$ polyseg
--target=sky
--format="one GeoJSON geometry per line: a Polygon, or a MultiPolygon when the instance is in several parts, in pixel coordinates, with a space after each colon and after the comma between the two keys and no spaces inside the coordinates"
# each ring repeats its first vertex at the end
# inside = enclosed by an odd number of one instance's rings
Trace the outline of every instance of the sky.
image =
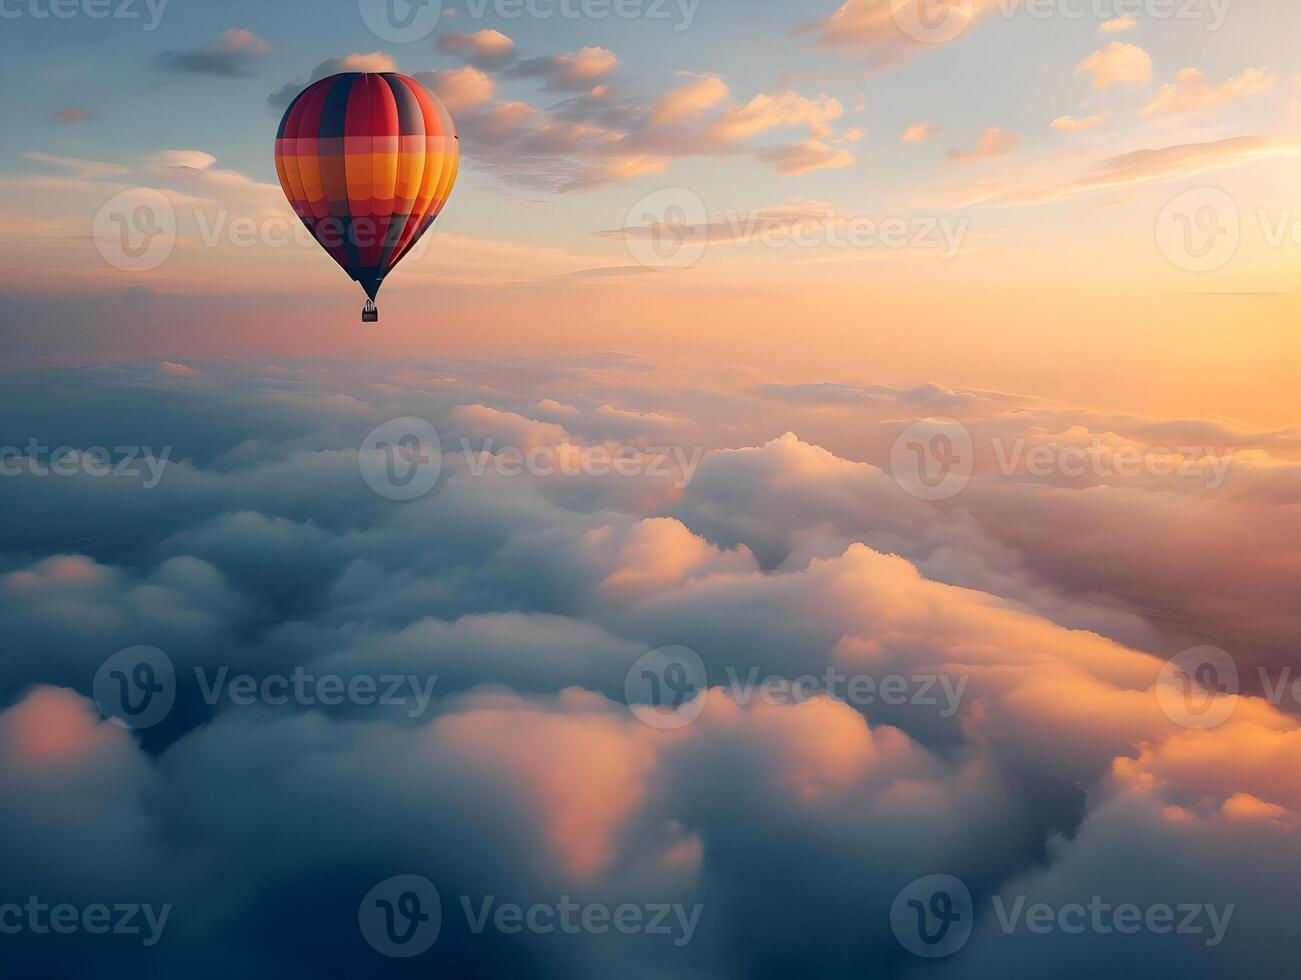
{"type": "Polygon", "coordinates": [[[754,2],[630,3],[623,17],[604,5],[432,4],[406,36],[386,27],[384,8],[339,0],[302,7],[254,2],[133,4],[117,18],[40,16],[43,0],[10,0],[3,39],[6,79],[0,171],[6,194],[2,277],[18,353],[42,357],[42,340],[58,336],[62,356],[123,356],[153,350],[241,356],[252,351],[462,355],[601,349],[730,356],[780,375],[864,382],[878,369],[905,383],[979,384],[1151,414],[1213,416],[1276,427],[1297,418],[1290,385],[1262,394],[1296,356],[1297,205],[1293,181],[1301,70],[1289,40],[1300,15],[1288,0],[1115,7],[1107,0],[980,3],[916,42],[876,0],[837,5],[754,2]],[[313,77],[345,65],[402,70],[434,85],[458,119],[464,153],[461,179],[427,246],[385,284],[393,325],[376,337],[353,330],[352,286],[313,245],[288,235],[294,219],[275,180],[273,132],[287,99],[313,77]],[[94,217],[119,191],[156,188],[177,210],[173,251],[155,269],[117,269],[95,249],[94,217]],[[638,247],[667,213],[684,215],[680,252],[667,260],[638,247]],[[108,337],[86,318],[84,302],[115,324],[108,337]],[[1203,231],[1204,194],[1216,192],[1217,221],[1203,231]]]}
{"type": "Polygon", "coordinates": [[[1295,0],[860,0],[790,3],[761,0],[276,0],[0,0],[0,655],[0,961],[21,975],[69,978],[222,977],[923,978],[1294,975],[1291,920],[1301,860],[1301,391],[1295,383],[1301,220],[1297,175],[1301,80],[1295,0]],[[439,94],[460,132],[461,177],[436,225],[383,285],[378,324],[359,323],[363,293],[302,230],[276,179],[275,134],[286,105],[311,81],[342,71],[400,71],[439,94]]]}

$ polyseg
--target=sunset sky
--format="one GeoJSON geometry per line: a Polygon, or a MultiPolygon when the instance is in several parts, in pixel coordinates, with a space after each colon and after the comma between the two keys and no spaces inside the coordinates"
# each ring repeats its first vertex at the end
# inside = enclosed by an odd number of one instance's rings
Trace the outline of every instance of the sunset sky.
{"type": "Polygon", "coordinates": [[[1290,0],[1190,4],[1184,13],[1097,19],[1105,3],[975,3],[975,19],[949,43],[910,42],[879,2],[826,5],[724,0],[650,7],[639,18],[498,17],[496,7],[451,5],[419,40],[392,44],[368,29],[355,2],[328,0],[304,17],[295,4],[171,2],[155,20],[141,0],[136,21],[21,17],[4,23],[5,87],[0,172],[5,194],[1,278],[24,355],[59,336],[63,353],[118,357],[159,349],[240,356],[256,351],[467,355],[611,348],[727,357],[787,375],[987,385],[1151,414],[1217,416],[1274,427],[1295,419],[1301,406],[1285,372],[1298,355],[1296,290],[1301,218],[1294,182],[1301,70],[1291,39],[1301,14],[1290,0]],[[276,182],[271,147],[287,99],[312,78],[348,66],[417,74],[442,94],[462,130],[462,178],[427,247],[385,285],[392,321],[378,336],[353,330],[355,289],[311,243],[276,247],[293,217],[276,182]],[[93,247],[93,216],[117,191],[157,187],[177,206],[177,248],[162,266],[140,273],[113,268],[93,247]],[[645,270],[621,234],[642,198],[669,187],[723,225],[691,267],[645,270]],[[1158,235],[1164,208],[1182,193],[1223,189],[1239,215],[1238,249],[1216,270],[1191,271],[1165,256],[1158,235]],[[815,228],[853,219],[909,221],[908,247],[838,246],[815,228]],[[782,247],[734,234],[757,214],[782,247]],[[242,218],[271,231],[241,245],[227,223],[242,218]],[[795,222],[815,230],[810,246],[794,247],[779,231],[795,222]]]}
{"type": "Polygon", "coordinates": [[[1284,977],[1296,973],[1291,924],[1301,863],[1301,329],[1301,6],[1290,0],[564,0],[0,0],[0,671],[0,961],[36,977],[349,977],[779,978],[1284,977]],[[338,72],[402,72],[439,95],[460,132],[460,181],[432,231],[383,284],[379,324],[358,323],[363,292],[300,227],[276,177],[276,126],[303,87],[338,72]],[[667,929],[511,929],[471,911],[494,902],[559,915],[570,900],[589,910],[666,910],[667,929]],[[303,674],[349,684],[395,678],[393,700],[270,694],[303,674]],[[144,905],[157,941],[89,928],[94,903],[144,905]],[[1065,925],[1094,900],[1138,908],[1141,929],[1065,925]],[[36,902],[71,905],[84,929],[41,931],[36,902]],[[1200,928],[1160,928],[1162,907],[1193,908],[1200,928]],[[1046,932],[1030,927],[1029,907],[1051,908],[1046,932]]]}

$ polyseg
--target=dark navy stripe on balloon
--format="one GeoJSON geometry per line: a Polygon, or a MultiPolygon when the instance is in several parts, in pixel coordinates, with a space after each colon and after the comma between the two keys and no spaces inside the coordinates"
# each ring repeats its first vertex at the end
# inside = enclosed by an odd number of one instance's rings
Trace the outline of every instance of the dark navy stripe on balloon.
{"type": "Polygon", "coordinates": [[[320,138],[343,138],[346,133],[346,125],[347,109],[352,88],[356,75],[345,74],[337,76],[332,80],[332,85],[323,108],[319,131],[320,138]]]}
{"type": "Polygon", "coordinates": [[[424,116],[420,105],[411,90],[392,73],[383,73],[382,77],[390,88],[397,106],[399,118],[399,131],[401,136],[425,136],[424,116]]]}

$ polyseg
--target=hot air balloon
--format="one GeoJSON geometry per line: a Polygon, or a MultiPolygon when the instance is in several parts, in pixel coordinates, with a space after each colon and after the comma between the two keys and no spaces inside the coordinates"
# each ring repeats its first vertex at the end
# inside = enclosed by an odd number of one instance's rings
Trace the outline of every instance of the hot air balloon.
{"type": "Polygon", "coordinates": [[[399,73],[340,73],[311,84],[293,100],[281,121],[276,142],[276,163],[281,185],[295,211],[318,242],[369,296],[362,317],[365,323],[379,320],[374,300],[387,274],[402,260],[429,229],[447,201],[459,170],[459,144],[453,121],[437,97],[420,83],[399,73]]]}

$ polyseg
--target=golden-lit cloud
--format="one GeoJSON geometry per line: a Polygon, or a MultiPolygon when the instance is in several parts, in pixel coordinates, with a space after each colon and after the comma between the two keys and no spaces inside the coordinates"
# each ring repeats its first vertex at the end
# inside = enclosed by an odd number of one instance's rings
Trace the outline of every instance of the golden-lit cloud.
{"type": "Polygon", "coordinates": [[[929,123],[914,123],[905,128],[900,137],[900,143],[905,144],[920,144],[926,142],[932,134],[935,127],[929,123]]]}
{"type": "Polygon", "coordinates": [[[846,0],[833,13],[799,30],[814,32],[816,46],[841,50],[850,53],[869,53],[885,61],[898,60],[908,55],[957,40],[966,35],[978,20],[997,8],[998,0],[963,0],[957,3],[925,1],[926,9],[916,0],[846,0]]]}
{"type": "Polygon", "coordinates": [[[1143,109],[1144,115],[1193,114],[1208,113],[1248,97],[1268,91],[1272,87],[1274,79],[1266,69],[1252,68],[1218,85],[1208,82],[1203,72],[1194,68],[1187,68],[1176,74],[1174,81],[1163,86],[1143,109]]]}
{"type": "Polygon", "coordinates": [[[1094,90],[1104,90],[1119,84],[1140,86],[1147,84],[1151,80],[1153,68],[1152,59],[1146,51],[1135,45],[1118,42],[1113,42],[1106,47],[1095,52],[1077,65],[1076,73],[1090,75],[1094,90]]]}
{"type": "Polygon", "coordinates": [[[450,112],[455,114],[486,105],[492,101],[495,89],[493,79],[481,69],[471,64],[460,68],[439,70],[421,74],[416,77],[436,93],[450,112]]]}
{"type": "Polygon", "coordinates": [[[130,168],[117,164],[60,156],[38,151],[30,151],[23,154],[25,159],[40,163],[50,164],[71,171],[82,178],[99,178],[126,175],[130,168]]]}
{"type": "Polygon", "coordinates": [[[990,128],[983,131],[975,147],[967,150],[955,149],[949,151],[948,158],[955,161],[973,161],[1008,155],[1016,151],[1021,142],[1021,134],[996,128],[990,128]]]}
{"type": "Polygon", "coordinates": [[[789,175],[800,175],[819,170],[838,169],[852,165],[856,158],[846,150],[831,146],[818,140],[807,140],[795,144],[762,148],[755,153],[762,162],[774,164],[779,173],[789,175]]]}
{"type": "Polygon", "coordinates": [[[721,143],[733,143],[780,126],[805,125],[816,128],[842,116],[845,108],[838,100],[824,94],[810,99],[790,90],[777,95],[760,94],[744,105],[730,107],[707,131],[707,137],[721,143]]]}
{"type": "Polygon", "coordinates": [[[515,42],[508,36],[494,29],[483,29],[473,33],[456,32],[441,36],[438,41],[438,46],[441,51],[457,55],[474,65],[481,68],[497,67],[507,63],[514,58],[516,50],[515,42]]]}
{"type": "Polygon", "coordinates": [[[658,100],[651,112],[651,124],[658,126],[683,123],[700,118],[705,111],[718,105],[729,97],[729,88],[723,80],[715,76],[704,76],[669,91],[658,100]]]}
{"type": "Polygon", "coordinates": [[[1227,166],[1250,159],[1296,152],[1285,144],[1259,136],[1244,136],[1214,142],[1187,144],[1135,151],[1106,159],[1067,182],[1040,188],[1017,188],[982,197],[981,202],[1003,205],[1042,204],[1078,194],[1110,189],[1155,180],[1183,177],[1227,166]]]}
{"type": "Polygon", "coordinates": [[[604,81],[621,63],[613,52],[605,48],[590,46],[578,51],[530,59],[520,63],[507,71],[511,77],[543,79],[546,88],[561,91],[578,91],[589,90],[604,81]]]}
{"type": "Polygon", "coordinates": [[[1112,119],[1112,111],[1106,110],[1086,117],[1076,118],[1069,115],[1060,116],[1051,123],[1052,128],[1060,132],[1071,133],[1092,129],[1112,119]]]}
{"type": "Polygon", "coordinates": [[[1133,14],[1128,14],[1102,22],[1099,29],[1101,33],[1108,34],[1125,32],[1133,29],[1138,26],[1138,22],[1136,18],[1133,14]]]}

